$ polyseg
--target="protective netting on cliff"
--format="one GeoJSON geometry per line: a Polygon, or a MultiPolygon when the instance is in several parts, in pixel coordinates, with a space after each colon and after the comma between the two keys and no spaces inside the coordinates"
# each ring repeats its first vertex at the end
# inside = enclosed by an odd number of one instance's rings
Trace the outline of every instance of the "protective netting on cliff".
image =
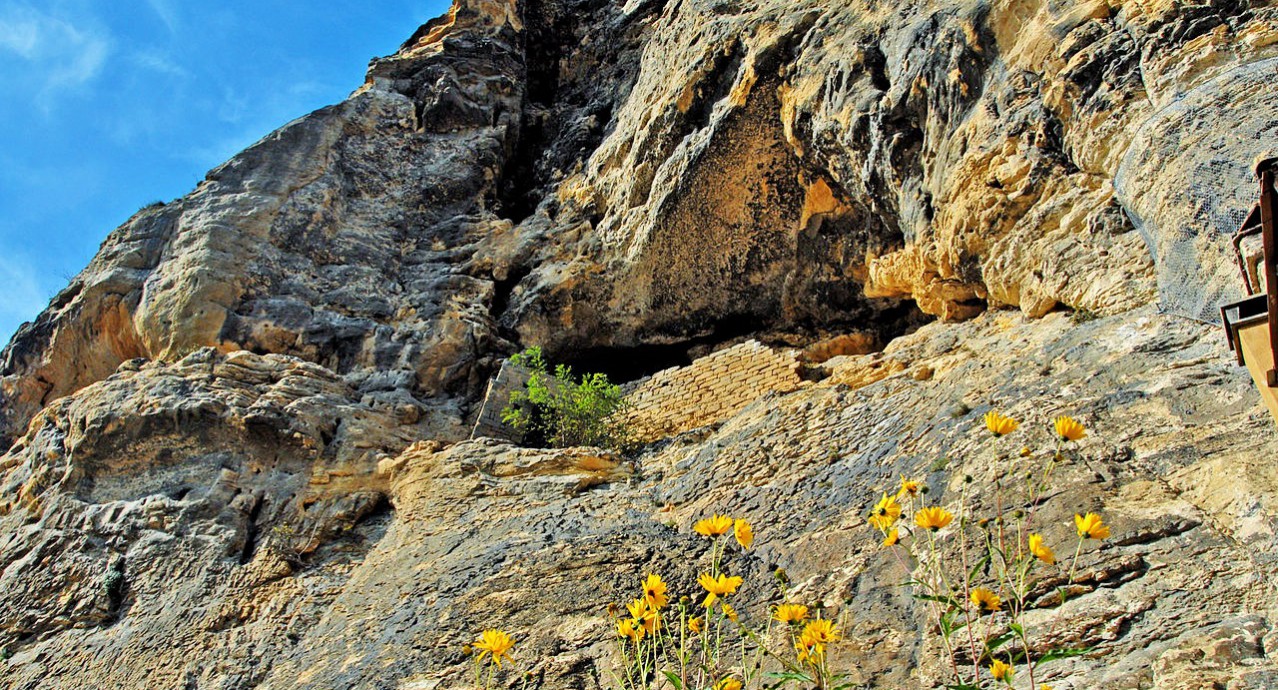
{"type": "Polygon", "coordinates": [[[1242,297],[1242,287],[1230,240],[1257,198],[1258,185],[1251,170],[1255,157],[1278,148],[1278,57],[1240,66],[1190,90],[1156,112],[1140,127],[1115,176],[1116,196],[1147,243],[1154,258],[1161,304],[1165,311],[1212,323],[1219,322],[1219,304],[1242,297]]]}

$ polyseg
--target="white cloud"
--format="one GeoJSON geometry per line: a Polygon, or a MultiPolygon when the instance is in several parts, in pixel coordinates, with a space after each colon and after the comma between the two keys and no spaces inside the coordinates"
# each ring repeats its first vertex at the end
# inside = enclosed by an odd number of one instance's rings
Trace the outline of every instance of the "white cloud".
{"type": "Polygon", "coordinates": [[[179,26],[179,22],[176,10],[169,0],[147,0],[148,4],[166,26],[170,33],[176,34],[179,26]]]}
{"type": "Polygon", "coordinates": [[[191,76],[190,72],[167,55],[158,52],[147,50],[139,50],[129,55],[128,60],[138,66],[159,74],[176,77],[187,78],[191,76]]]}
{"type": "Polygon", "coordinates": [[[105,31],[97,28],[96,22],[78,21],[37,9],[26,3],[15,2],[0,6],[0,57],[7,53],[28,64],[20,68],[28,83],[34,86],[36,98],[47,108],[47,100],[57,93],[83,86],[94,80],[101,72],[111,50],[110,37],[105,31]]]}
{"type": "Polygon", "coordinates": [[[11,323],[14,329],[22,321],[33,320],[47,304],[49,297],[41,287],[39,279],[32,264],[13,260],[9,257],[0,256],[0,323],[11,323]]]}
{"type": "Polygon", "coordinates": [[[20,57],[30,60],[35,59],[38,53],[37,49],[41,42],[41,32],[39,24],[35,22],[15,17],[0,17],[0,48],[16,53],[20,57]]]}

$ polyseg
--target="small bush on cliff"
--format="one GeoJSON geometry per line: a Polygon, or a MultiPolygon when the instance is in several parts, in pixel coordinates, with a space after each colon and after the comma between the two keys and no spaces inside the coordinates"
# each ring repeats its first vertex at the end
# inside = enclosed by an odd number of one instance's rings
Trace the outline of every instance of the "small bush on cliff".
{"type": "Polygon", "coordinates": [[[523,390],[512,394],[510,402],[502,412],[503,422],[522,433],[528,441],[553,447],[596,446],[624,450],[631,446],[631,434],[621,418],[626,406],[620,386],[612,383],[604,373],[589,373],[576,377],[569,366],[561,364],[551,370],[539,347],[531,347],[511,358],[511,363],[529,369],[530,376],[523,390]]]}

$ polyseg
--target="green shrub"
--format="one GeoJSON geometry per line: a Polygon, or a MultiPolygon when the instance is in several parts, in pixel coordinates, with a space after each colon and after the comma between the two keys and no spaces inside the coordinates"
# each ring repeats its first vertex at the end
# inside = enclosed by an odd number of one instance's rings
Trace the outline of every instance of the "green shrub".
{"type": "Polygon", "coordinates": [[[575,377],[570,367],[562,364],[551,370],[538,347],[531,347],[512,357],[510,362],[529,370],[530,376],[523,390],[514,392],[509,403],[502,411],[502,421],[526,436],[526,441],[558,448],[580,446],[596,446],[624,450],[631,445],[631,433],[621,418],[628,405],[624,399],[620,386],[610,382],[604,373],[591,373],[575,377]]]}

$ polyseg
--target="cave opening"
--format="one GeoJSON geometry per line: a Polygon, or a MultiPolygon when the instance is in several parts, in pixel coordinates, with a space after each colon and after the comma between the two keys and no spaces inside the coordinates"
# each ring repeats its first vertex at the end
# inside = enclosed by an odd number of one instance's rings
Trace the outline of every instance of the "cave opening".
{"type": "Polygon", "coordinates": [[[560,355],[556,360],[572,367],[575,374],[604,373],[613,383],[628,383],[644,378],[664,369],[689,365],[696,359],[722,345],[743,339],[762,330],[767,325],[760,318],[749,316],[734,316],[717,321],[707,334],[668,342],[652,342],[619,346],[598,346],[560,355]]]}
{"type": "Polygon", "coordinates": [[[698,359],[718,350],[752,339],[770,347],[804,350],[847,334],[867,334],[873,341],[870,351],[881,351],[894,339],[912,332],[935,319],[920,310],[913,300],[884,299],[847,313],[845,318],[833,321],[778,324],[776,320],[754,315],[737,315],[718,320],[707,334],[675,340],[669,337],[666,342],[646,342],[632,345],[591,347],[572,352],[550,353],[552,361],[570,365],[575,374],[604,373],[614,383],[632,383],[668,368],[688,366],[698,359]]]}

